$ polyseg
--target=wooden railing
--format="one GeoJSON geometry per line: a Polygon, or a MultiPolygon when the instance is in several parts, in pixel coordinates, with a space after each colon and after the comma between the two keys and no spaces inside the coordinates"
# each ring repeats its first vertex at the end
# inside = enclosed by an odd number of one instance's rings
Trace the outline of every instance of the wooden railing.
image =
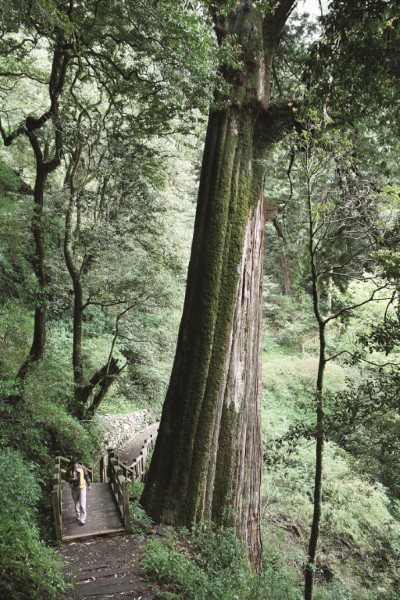
{"type": "Polygon", "coordinates": [[[129,493],[128,487],[129,481],[125,474],[124,476],[121,463],[119,463],[118,458],[110,448],[108,451],[108,466],[107,473],[110,486],[120,512],[124,525],[126,531],[130,531],[129,493]]]}
{"type": "MultiPolygon", "coordinates": [[[[62,540],[63,531],[62,516],[62,508],[61,504],[62,496],[62,487],[66,472],[71,463],[71,457],[67,458],[62,456],[56,456],[55,469],[53,480],[52,501],[54,518],[56,537],[58,541],[62,540]]],[[[92,481],[93,481],[93,468],[87,468],[87,470],[92,481]]]]}
{"type": "Polygon", "coordinates": [[[151,450],[154,448],[158,432],[158,429],[157,432],[153,434],[150,434],[149,438],[145,439],[144,444],[143,444],[139,455],[129,467],[130,470],[134,471],[134,478],[138,479],[143,480],[145,474],[146,464],[147,458],[151,450]]]}
{"type": "Polygon", "coordinates": [[[120,512],[126,530],[130,531],[129,494],[128,483],[135,479],[143,479],[145,472],[147,458],[150,452],[154,447],[158,431],[149,435],[149,438],[145,439],[139,455],[130,466],[125,462],[120,462],[113,449],[107,449],[107,456],[102,458],[100,466],[100,477],[103,482],[106,474],[112,491],[120,512]]]}

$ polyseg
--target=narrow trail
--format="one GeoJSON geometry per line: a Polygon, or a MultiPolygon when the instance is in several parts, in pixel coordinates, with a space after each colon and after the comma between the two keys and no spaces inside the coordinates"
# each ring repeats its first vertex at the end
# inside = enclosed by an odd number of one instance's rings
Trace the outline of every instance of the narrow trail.
{"type": "MultiPolygon", "coordinates": [[[[73,585],[73,589],[61,596],[59,600],[107,600],[111,598],[135,600],[158,600],[157,590],[151,588],[150,584],[146,580],[145,573],[139,561],[144,549],[145,538],[140,535],[121,533],[113,536],[107,535],[99,537],[90,537],[61,544],[59,551],[64,564],[65,579],[73,585]]],[[[130,463],[139,455],[144,441],[157,430],[158,424],[154,424],[130,439],[118,450],[120,460],[130,463]]],[[[92,517],[88,509],[88,521],[92,517]]]]}
{"type": "Polygon", "coordinates": [[[63,595],[59,600],[83,600],[88,599],[105,600],[110,598],[117,598],[135,600],[158,600],[157,592],[151,588],[146,580],[144,571],[140,565],[139,559],[143,551],[144,537],[126,534],[114,537],[90,538],[77,542],[64,543],[60,550],[64,565],[65,578],[74,584],[74,589],[69,593],[63,595]]]}

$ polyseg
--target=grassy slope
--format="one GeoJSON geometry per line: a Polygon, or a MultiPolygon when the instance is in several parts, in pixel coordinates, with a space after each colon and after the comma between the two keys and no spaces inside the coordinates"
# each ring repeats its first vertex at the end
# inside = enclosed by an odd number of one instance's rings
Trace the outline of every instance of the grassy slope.
{"type": "MultiPolygon", "coordinates": [[[[263,490],[264,524],[264,544],[267,562],[283,565],[287,577],[302,585],[302,565],[306,554],[312,510],[311,498],[313,489],[314,442],[301,435],[291,447],[286,444],[279,445],[277,440],[286,433],[291,425],[313,423],[313,416],[311,390],[316,377],[317,359],[309,356],[276,354],[264,355],[264,440],[267,456],[276,458],[265,470],[263,490]]],[[[324,506],[319,549],[316,598],[369,600],[398,597],[391,593],[392,585],[399,574],[395,564],[395,549],[400,528],[388,511],[388,499],[383,488],[360,477],[352,468],[351,457],[333,443],[328,442],[325,449],[324,472],[324,506]]],[[[340,366],[329,362],[326,377],[326,387],[334,392],[344,386],[345,370],[340,366]]]]}

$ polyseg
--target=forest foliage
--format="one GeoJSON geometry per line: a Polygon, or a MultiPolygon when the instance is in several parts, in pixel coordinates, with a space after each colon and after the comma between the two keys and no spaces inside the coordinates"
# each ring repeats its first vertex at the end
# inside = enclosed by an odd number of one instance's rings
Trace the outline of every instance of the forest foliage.
{"type": "MultiPolygon", "coordinates": [[[[149,408],[155,420],[159,417],[172,365],[185,288],[206,113],[215,88],[228,95],[216,65],[234,70],[240,57],[233,38],[217,48],[205,11],[211,2],[67,2],[3,2],[0,11],[0,117],[3,145],[0,149],[0,464],[8,474],[0,504],[0,591],[8,598],[54,599],[65,588],[53,542],[50,491],[54,454],[79,454],[87,462],[97,461],[101,434],[93,414],[149,408]]],[[[399,336],[399,207],[398,51],[400,24],[395,2],[387,0],[347,3],[333,1],[322,20],[295,13],[285,29],[275,58],[272,97],[294,98],[297,129],[277,145],[269,158],[265,196],[273,214],[266,227],[266,252],[264,268],[263,409],[264,481],[262,491],[264,575],[258,579],[244,559],[234,532],[207,527],[172,533],[166,543],[150,541],[144,561],[152,576],[171,583],[178,597],[248,597],[255,591],[277,600],[300,599],[312,511],[315,434],[315,387],[320,330],[313,311],[310,260],[310,221],[318,271],[319,307],[325,320],[327,357],[324,393],[324,475],[320,543],[316,563],[315,600],[395,600],[400,595],[399,336]]]]}

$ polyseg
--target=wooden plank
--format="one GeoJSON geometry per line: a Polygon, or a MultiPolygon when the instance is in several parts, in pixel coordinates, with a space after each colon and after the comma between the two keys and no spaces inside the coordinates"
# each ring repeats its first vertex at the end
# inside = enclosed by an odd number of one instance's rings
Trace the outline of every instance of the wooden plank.
{"type": "Polygon", "coordinates": [[[89,530],[82,531],[76,535],[65,535],[62,537],[62,541],[68,541],[80,539],[97,536],[104,535],[110,535],[114,534],[116,535],[122,533],[126,533],[124,528],[118,528],[120,529],[101,530],[95,531],[89,530]]]}
{"type": "Polygon", "coordinates": [[[75,595],[77,598],[81,598],[100,595],[115,594],[131,592],[136,592],[147,588],[147,586],[133,581],[126,581],[116,584],[111,584],[99,586],[96,582],[79,585],[75,588],[75,595]]]}
{"type": "MultiPolygon", "coordinates": [[[[112,564],[112,562],[107,560],[107,563],[101,563],[85,565],[78,567],[75,571],[74,569],[74,573],[82,574],[87,571],[98,569],[109,568],[112,564]]],[[[118,560],[116,564],[120,564],[118,560]]]]}
{"type": "Polygon", "coordinates": [[[94,579],[98,580],[104,578],[109,578],[110,576],[115,577],[115,575],[124,574],[132,574],[132,566],[128,566],[123,568],[109,568],[102,570],[97,570],[87,571],[83,573],[75,574],[73,576],[76,581],[79,581],[89,579],[94,579]]]}
{"type": "MultiPolygon", "coordinates": [[[[127,556],[122,557],[113,555],[112,557],[108,557],[106,562],[93,563],[91,562],[85,565],[79,564],[73,571],[72,576],[76,573],[83,575],[86,571],[113,568],[118,568],[132,565],[131,564],[132,556],[126,557],[127,556]]],[[[143,543],[140,545],[144,545],[144,541],[143,543]]],[[[124,539],[124,536],[121,537],[124,539]]]]}

